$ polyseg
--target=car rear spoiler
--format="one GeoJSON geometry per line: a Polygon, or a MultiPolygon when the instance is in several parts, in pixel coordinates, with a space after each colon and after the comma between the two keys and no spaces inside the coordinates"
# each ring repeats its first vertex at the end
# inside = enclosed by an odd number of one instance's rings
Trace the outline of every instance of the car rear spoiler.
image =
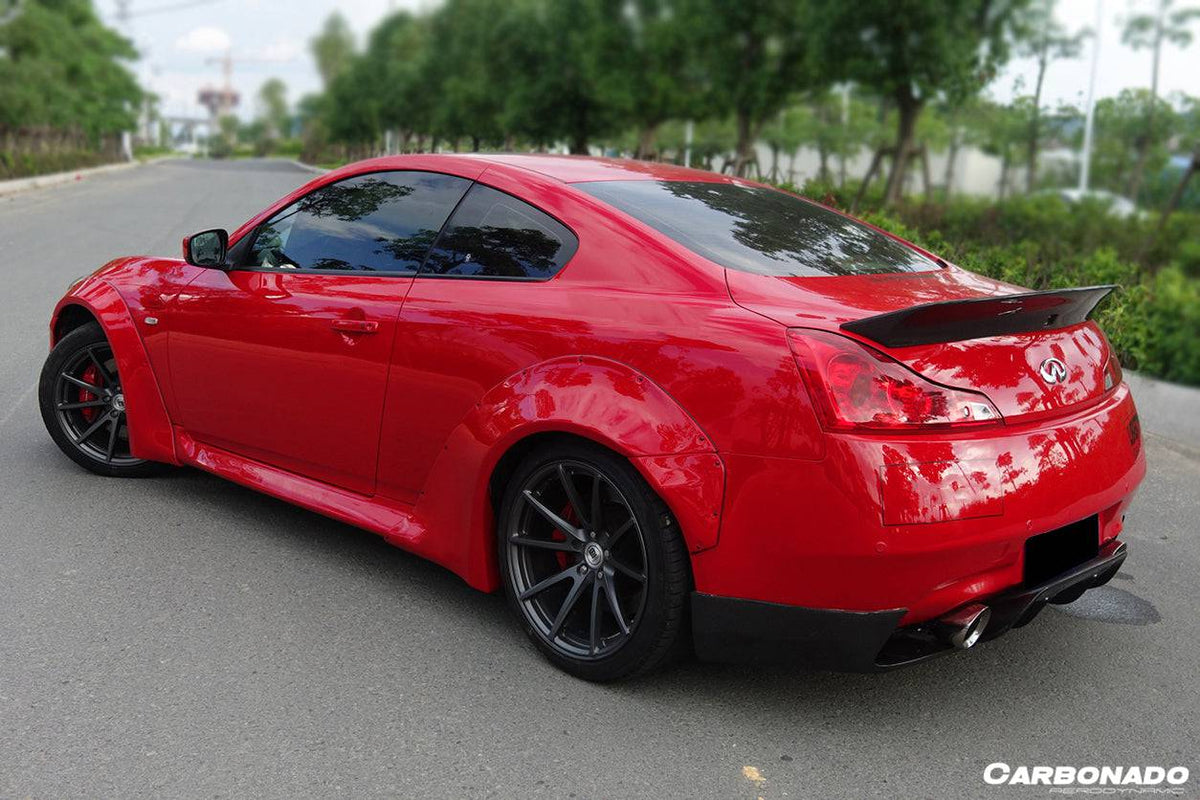
{"type": "Polygon", "coordinates": [[[929,303],[841,324],[841,329],[858,335],[887,347],[899,347],[947,342],[1065,328],[1083,322],[1105,296],[1117,287],[1114,284],[929,303]]]}

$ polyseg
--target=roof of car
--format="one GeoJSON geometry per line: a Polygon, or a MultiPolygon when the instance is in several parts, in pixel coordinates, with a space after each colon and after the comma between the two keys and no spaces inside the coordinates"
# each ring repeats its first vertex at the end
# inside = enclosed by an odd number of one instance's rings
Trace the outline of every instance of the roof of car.
{"type": "Polygon", "coordinates": [[[612,180],[651,180],[733,182],[733,178],[706,171],[686,168],[667,163],[626,159],[540,154],[473,154],[469,157],[536,172],[567,183],[612,180]]]}

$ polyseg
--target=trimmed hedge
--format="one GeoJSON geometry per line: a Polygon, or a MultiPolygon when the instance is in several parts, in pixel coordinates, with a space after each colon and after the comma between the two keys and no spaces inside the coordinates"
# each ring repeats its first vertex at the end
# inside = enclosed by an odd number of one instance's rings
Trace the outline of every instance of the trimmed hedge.
{"type": "Polygon", "coordinates": [[[77,150],[39,153],[25,152],[17,153],[0,150],[0,180],[26,177],[87,168],[112,163],[113,159],[106,154],[88,150],[77,150]]]}

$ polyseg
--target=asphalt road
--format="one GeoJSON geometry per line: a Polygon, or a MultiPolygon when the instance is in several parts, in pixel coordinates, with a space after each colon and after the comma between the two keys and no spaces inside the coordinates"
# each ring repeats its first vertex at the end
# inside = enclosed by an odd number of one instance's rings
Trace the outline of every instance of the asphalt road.
{"type": "Polygon", "coordinates": [[[34,387],[46,347],[48,313],[70,280],[122,253],[176,253],[182,234],[238,222],[311,176],[283,163],[174,163],[146,166],[0,200],[0,797],[285,797],[320,796],[666,798],[1048,797],[1049,789],[988,788],[981,779],[985,765],[1185,765],[1193,772],[1187,795],[1200,797],[1200,619],[1196,577],[1200,569],[1200,446],[1181,414],[1196,410],[1200,394],[1150,387],[1142,407],[1151,472],[1128,519],[1129,562],[1117,581],[1064,609],[1048,609],[1034,624],[973,651],[882,676],[845,675],[693,664],[628,685],[596,687],[565,676],[541,661],[511,621],[500,598],[476,593],[447,571],[391,548],[373,536],[189,469],[159,480],[119,481],[88,475],[55,450],[38,417],[34,387]]]}

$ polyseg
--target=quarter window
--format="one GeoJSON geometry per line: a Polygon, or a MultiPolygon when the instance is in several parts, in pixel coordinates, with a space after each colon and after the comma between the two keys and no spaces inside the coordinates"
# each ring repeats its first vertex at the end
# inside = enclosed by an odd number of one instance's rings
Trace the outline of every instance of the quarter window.
{"type": "Polygon", "coordinates": [[[474,184],[455,211],[425,263],[422,274],[453,276],[525,279],[545,279],[553,276],[564,266],[577,249],[578,241],[569,229],[540,210],[507,194],[480,184],[474,184]]]}
{"type": "Polygon", "coordinates": [[[574,186],[632,216],[702,256],[729,269],[771,276],[796,277],[922,272],[938,269],[938,264],[909,247],[861,223],[784,192],[761,187],[727,183],[648,181],[604,181],[579,183],[574,186]]]}
{"type": "Polygon", "coordinates": [[[388,172],[361,175],[322,187],[289,206],[259,228],[245,266],[286,270],[313,270],[407,273],[416,272],[451,212],[472,182],[462,178],[429,172],[388,172]]]}

